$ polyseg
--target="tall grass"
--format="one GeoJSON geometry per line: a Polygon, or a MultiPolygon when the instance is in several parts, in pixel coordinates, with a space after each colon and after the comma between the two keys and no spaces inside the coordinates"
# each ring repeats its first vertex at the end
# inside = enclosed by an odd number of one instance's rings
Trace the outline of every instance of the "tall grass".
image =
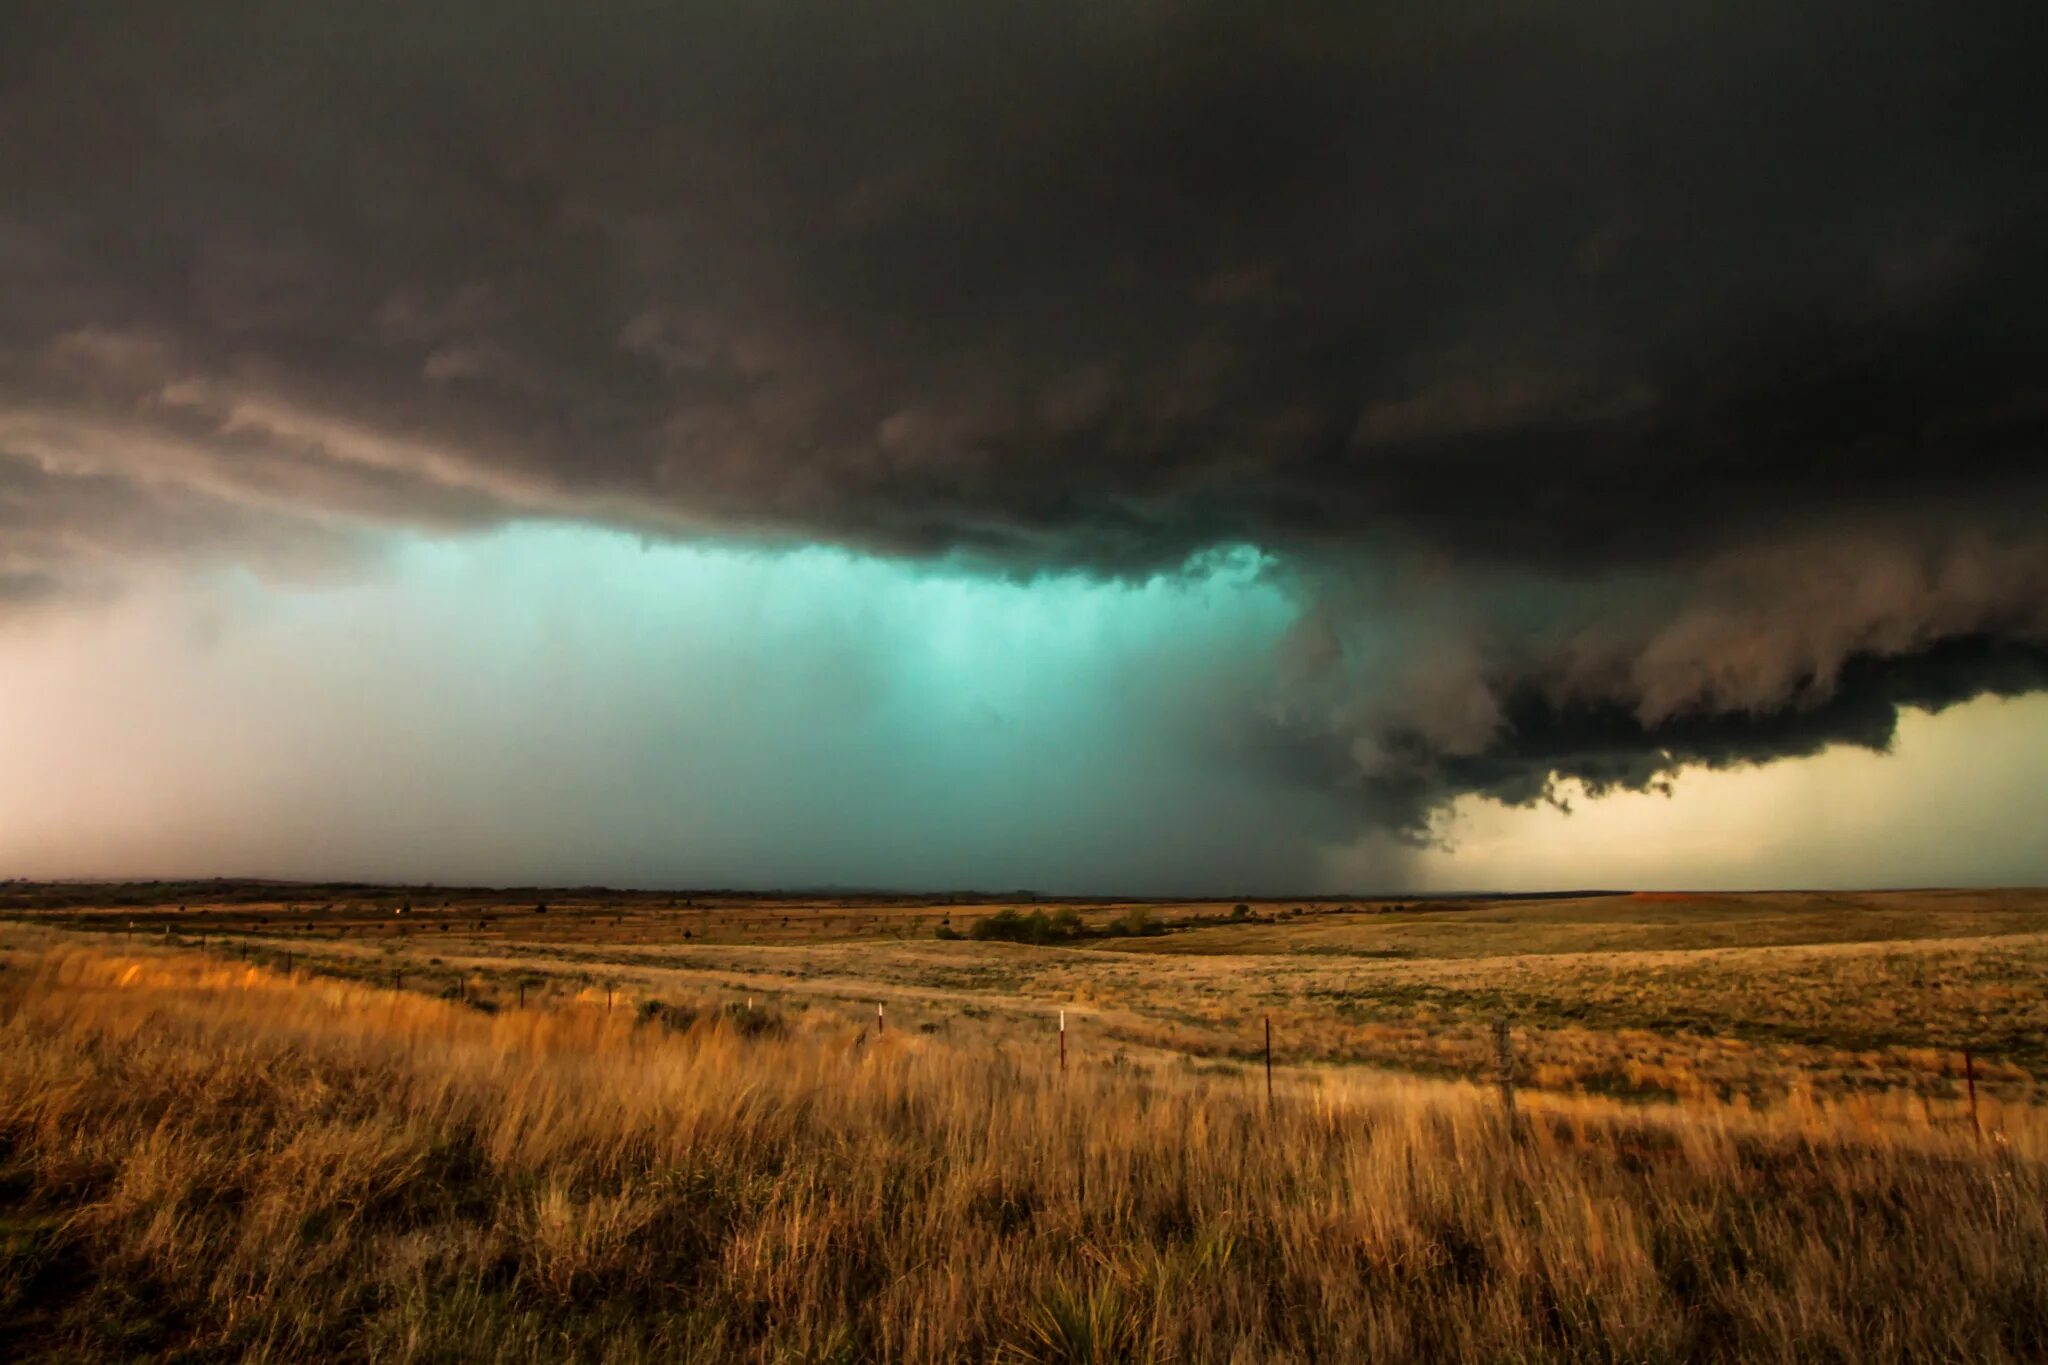
{"type": "Polygon", "coordinates": [[[1987,1141],[1920,1103],[1653,1112],[1542,1096],[1514,1139],[1482,1091],[1448,1084],[1311,1073],[1285,1076],[1275,1107],[1239,1081],[1170,1069],[1080,1066],[1062,1081],[1044,1049],[977,1054],[910,1032],[873,1036],[821,1010],[763,1029],[716,1008],[606,1012],[600,999],[487,1015],[448,1001],[175,954],[49,951],[0,974],[0,1356],[33,1357],[851,1360],[2028,1359],[2048,1354],[2048,1124],[2031,1108],[2001,1110],[2002,1138],[1987,1141]]]}

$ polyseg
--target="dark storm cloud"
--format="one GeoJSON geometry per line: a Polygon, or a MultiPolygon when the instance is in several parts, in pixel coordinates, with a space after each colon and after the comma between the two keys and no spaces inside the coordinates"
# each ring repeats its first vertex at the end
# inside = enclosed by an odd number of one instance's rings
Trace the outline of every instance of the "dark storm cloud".
{"type": "Polygon", "coordinates": [[[2048,33],[2041,5],[1076,4],[11,6],[0,46],[0,443],[19,471],[0,502],[0,573],[57,583],[177,539],[270,562],[304,533],[340,543],[374,525],[469,526],[534,515],[963,557],[1004,569],[1151,573],[1220,542],[1263,545],[1316,605],[1266,747],[1354,788],[1379,817],[1407,826],[1461,789],[1527,800],[1560,774],[1641,786],[1688,762],[1731,763],[1887,738],[1898,706],[2035,686],[2042,641],[2048,187],[2034,86],[2048,33]]]}
{"type": "Polygon", "coordinates": [[[1721,768],[1815,755],[1834,745],[1852,745],[1881,751],[1890,748],[1903,706],[1936,712],[1983,695],[2010,697],[2048,689],[2048,647],[2036,641],[1973,636],[1944,639],[1908,655],[1855,654],[1840,661],[1835,675],[1807,703],[1760,710],[1691,710],[1649,722],[1630,698],[1557,695],[1537,680],[1510,677],[1492,701],[1496,719],[1484,744],[1448,754],[1426,735],[1393,721],[1373,736],[1385,755],[1361,778],[1345,748],[1288,731],[1273,740],[1278,760],[1335,787],[1356,785],[1364,809],[1387,826],[1427,840],[1429,815],[1449,793],[1480,793],[1511,805],[1544,801],[1571,808],[1558,783],[1571,778],[1591,797],[1617,790],[1670,790],[1673,778],[1686,766],[1721,768]]]}

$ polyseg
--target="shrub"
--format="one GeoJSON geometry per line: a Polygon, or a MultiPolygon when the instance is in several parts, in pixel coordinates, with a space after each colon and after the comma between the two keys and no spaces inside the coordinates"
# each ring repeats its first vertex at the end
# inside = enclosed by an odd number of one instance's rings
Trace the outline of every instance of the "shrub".
{"type": "Polygon", "coordinates": [[[677,1005],[657,999],[648,999],[640,1002],[637,1011],[640,1022],[644,1024],[659,1025],[676,1030],[685,1030],[697,1019],[696,1011],[691,1007],[677,1005]]]}
{"type": "Polygon", "coordinates": [[[982,941],[1007,941],[1040,945],[1070,941],[1087,936],[1088,932],[1077,911],[1070,907],[1064,907],[1049,917],[1041,910],[1026,912],[1005,908],[976,922],[970,932],[972,938],[982,941]]]}
{"type": "Polygon", "coordinates": [[[762,1007],[751,1007],[745,1002],[729,1002],[722,1007],[721,1013],[734,1031],[745,1037],[780,1037],[787,1033],[787,1022],[780,1011],[762,1007]]]}

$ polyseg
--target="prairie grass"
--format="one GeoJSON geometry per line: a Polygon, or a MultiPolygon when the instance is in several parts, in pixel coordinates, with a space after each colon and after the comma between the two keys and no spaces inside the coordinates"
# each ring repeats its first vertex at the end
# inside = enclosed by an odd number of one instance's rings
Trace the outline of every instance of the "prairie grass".
{"type": "Polygon", "coordinates": [[[721,995],[644,1011],[558,990],[540,1008],[483,1010],[437,996],[173,951],[120,952],[33,944],[0,973],[0,1356],[11,1358],[894,1361],[1397,1360],[2031,1360],[2048,1354],[2048,1115],[2026,1102],[1985,1098],[1986,1138],[1946,1106],[1892,1092],[1839,1100],[1803,1093],[1780,1105],[1627,1106],[1599,1096],[1536,1093],[1512,1133],[1484,1088],[1351,1070],[1281,1068],[1273,1104],[1241,1074],[1085,1058],[1062,1078],[1045,1049],[973,1045],[787,1001],[736,1012],[721,995]]]}
{"type": "Polygon", "coordinates": [[[1093,1053],[1195,1057],[1208,1066],[1248,1063],[1268,1016],[1283,1060],[1469,1077],[1490,1065],[1492,1021],[1512,1018],[1532,1081],[1548,1089],[1651,1100],[1783,1103],[1804,1092],[1842,1098],[1900,1091],[1937,1106],[1959,1099],[1967,1049],[1982,1092],[2020,1103],[2048,1103],[2048,891],[2035,890],[1621,895],[1411,904],[1232,905],[1218,902],[1063,907],[1087,932],[1062,945],[976,941],[977,932],[1016,907],[911,901],[671,897],[629,892],[553,900],[547,915],[493,892],[443,907],[389,888],[323,903],[80,904],[87,887],[10,891],[0,902],[50,928],[93,931],[143,943],[211,945],[281,967],[286,962],[491,1004],[538,1003],[613,988],[637,998],[780,996],[870,1016],[879,1000],[906,1023],[976,1047],[1019,1036],[1045,1042],[1055,1010],[1067,1009],[1077,1023],[1076,1045],[1093,1053]]]}

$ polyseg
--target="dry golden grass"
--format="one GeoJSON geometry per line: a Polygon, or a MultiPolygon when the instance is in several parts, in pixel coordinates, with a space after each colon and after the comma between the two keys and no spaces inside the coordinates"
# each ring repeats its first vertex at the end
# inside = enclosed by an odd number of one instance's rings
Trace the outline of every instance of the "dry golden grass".
{"type": "Polygon", "coordinates": [[[1354,1071],[1283,1068],[1272,1109],[1252,1076],[1082,1054],[1063,1080],[1047,1047],[894,1028],[879,1037],[819,996],[749,1012],[670,990],[660,1019],[557,981],[544,1008],[488,1010],[330,976],[296,977],[196,952],[83,950],[47,934],[12,929],[0,996],[0,1354],[12,1358],[704,1360],[2024,1360],[2048,1354],[2048,1114],[2015,1098],[1984,1102],[1993,1140],[1956,1121],[1961,1110],[1892,1093],[1835,1100],[1803,1093],[1780,1105],[1625,1106],[1601,1097],[1536,1093],[1517,1138],[1484,1088],[1354,1071]]]}
{"type": "MultiPolygon", "coordinates": [[[[2019,1104],[2048,1100],[2048,893],[2024,890],[1598,896],[1464,902],[1255,904],[1241,921],[1226,902],[1186,902],[1148,907],[1170,933],[1051,947],[936,939],[941,924],[963,930],[1001,905],[910,900],[668,896],[645,893],[433,893],[372,888],[280,901],[275,888],[230,883],[176,889],[191,900],[150,905],[167,888],[90,888],[17,887],[0,899],[47,924],[121,934],[132,919],[137,943],[198,944],[352,975],[510,1004],[524,987],[539,1000],[615,987],[621,999],[687,995],[784,997],[869,1015],[876,1003],[963,1046],[1048,1045],[1054,1011],[1070,1010],[1076,1046],[1094,1056],[1169,1054],[1223,1067],[1250,1061],[1268,1016],[1283,1060],[1395,1068],[1429,1076],[1474,1076],[1490,1065],[1489,1028],[1503,1014],[1514,1020],[1531,1083],[1560,1091],[1660,1100],[1777,1105],[1804,1093],[1842,1097],[1900,1092],[1938,1106],[1961,1098],[1964,1049],[1973,1052],[1981,1091],[2019,1104]]],[[[1127,903],[1085,906],[1083,918],[1098,927],[1125,917],[1127,903]]]]}

